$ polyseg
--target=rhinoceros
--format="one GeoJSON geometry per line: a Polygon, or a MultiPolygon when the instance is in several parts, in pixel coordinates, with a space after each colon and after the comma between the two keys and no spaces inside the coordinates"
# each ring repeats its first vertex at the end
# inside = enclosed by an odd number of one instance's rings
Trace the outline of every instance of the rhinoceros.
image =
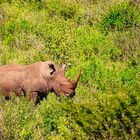
{"type": "Polygon", "coordinates": [[[33,101],[36,104],[40,102],[43,98],[46,98],[49,92],[54,92],[57,96],[64,95],[69,97],[73,97],[75,94],[75,90],[77,86],[77,84],[81,74],[80,70],[75,80],[68,79],[65,77],[65,73],[66,65],[63,65],[61,68],[57,66],[54,62],[50,61],[45,61],[47,62],[37,62],[32,64],[26,65],[13,64],[9,64],[2,66],[0,66],[0,92],[4,95],[5,99],[10,99],[10,95],[14,92],[16,96],[20,96],[24,94],[28,99],[33,101]]]}

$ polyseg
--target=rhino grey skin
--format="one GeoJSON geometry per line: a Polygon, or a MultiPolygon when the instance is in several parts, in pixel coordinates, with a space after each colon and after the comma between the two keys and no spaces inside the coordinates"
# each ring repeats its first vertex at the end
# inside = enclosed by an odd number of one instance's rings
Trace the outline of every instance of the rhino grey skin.
{"type": "Polygon", "coordinates": [[[21,96],[23,92],[24,94],[24,95],[28,97],[28,99],[33,101],[36,104],[45,97],[46,98],[48,94],[48,92],[54,92],[59,96],[63,94],[64,95],[69,97],[73,97],[75,94],[75,90],[77,86],[78,81],[80,77],[80,73],[79,71],[78,75],[74,81],[70,80],[71,79],[66,79],[64,71],[65,71],[65,65],[62,66],[62,68],[58,68],[52,61],[47,61],[45,62],[38,62],[28,65],[9,64],[2,66],[0,66],[0,89],[2,93],[5,97],[5,99],[10,99],[10,94],[14,92],[16,96],[21,96]]]}

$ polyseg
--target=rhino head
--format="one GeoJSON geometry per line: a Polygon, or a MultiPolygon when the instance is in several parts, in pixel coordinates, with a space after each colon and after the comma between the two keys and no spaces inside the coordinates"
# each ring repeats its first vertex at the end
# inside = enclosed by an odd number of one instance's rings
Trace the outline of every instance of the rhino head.
{"type": "Polygon", "coordinates": [[[81,69],[79,72],[76,78],[74,79],[76,80],[71,80],[70,78],[66,78],[65,74],[66,66],[67,65],[62,65],[62,67],[61,68],[57,68],[54,64],[50,63],[49,66],[51,78],[50,79],[51,83],[50,81],[50,88],[52,92],[56,92],[54,93],[58,96],[64,95],[68,97],[73,97],[75,94],[75,90],[77,86],[77,84],[79,80],[81,73],[81,69]]]}

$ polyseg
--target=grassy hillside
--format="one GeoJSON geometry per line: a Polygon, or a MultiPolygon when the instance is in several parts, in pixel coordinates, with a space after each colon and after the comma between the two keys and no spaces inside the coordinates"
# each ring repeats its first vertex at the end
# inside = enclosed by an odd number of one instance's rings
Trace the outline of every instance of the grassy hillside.
{"type": "Polygon", "coordinates": [[[3,140],[44,140],[48,139],[52,140],[75,139],[73,140],[111,139],[115,140],[122,139],[140,139],[140,133],[140,66],[140,2],[137,0],[53,0],[0,0],[0,64],[3,65],[9,63],[29,64],[38,61],[52,60],[61,66],[62,63],[66,63],[68,67],[67,76],[75,77],[78,71],[80,66],[82,66],[82,74],[76,91],[76,95],[72,100],[62,97],[61,100],[57,100],[54,94],[50,93],[47,100],[43,100],[37,107],[34,106],[23,97],[19,99],[13,96],[11,101],[5,101],[1,95],[0,100],[0,139],[3,140]]]}

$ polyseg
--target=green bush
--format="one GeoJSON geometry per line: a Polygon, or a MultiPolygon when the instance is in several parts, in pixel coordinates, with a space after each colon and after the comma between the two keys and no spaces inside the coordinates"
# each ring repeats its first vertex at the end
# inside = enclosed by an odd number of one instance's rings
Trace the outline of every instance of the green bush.
{"type": "Polygon", "coordinates": [[[63,139],[72,138],[70,139],[76,138],[81,139],[111,138],[115,139],[117,138],[124,139],[131,138],[136,139],[140,136],[137,134],[140,129],[138,125],[139,119],[139,101],[140,99],[137,93],[131,93],[130,95],[126,95],[122,93],[115,95],[109,94],[105,94],[101,95],[100,93],[92,94],[86,93],[87,95],[82,96],[73,100],[69,100],[61,97],[61,101],[57,101],[55,97],[50,95],[48,101],[44,100],[38,107],[34,108],[27,100],[23,99],[14,99],[14,98],[10,101],[2,103],[1,112],[1,123],[0,123],[2,135],[5,139],[37,139],[46,138],[50,139],[55,138],[65,138],[63,139]]]}
{"type": "Polygon", "coordinates": [[[110,8],[107,14],[108,15],[103,15],[99,26],[100,28],[103,32],[108,33],[108,32],[118,30],[116,31],[128,30],[130,28],[134,27],[138,25],[138,13],[139,11],[135,8],[137,7],[134,7],[128,3],[122,3],[120,4],[110,8]]]}

